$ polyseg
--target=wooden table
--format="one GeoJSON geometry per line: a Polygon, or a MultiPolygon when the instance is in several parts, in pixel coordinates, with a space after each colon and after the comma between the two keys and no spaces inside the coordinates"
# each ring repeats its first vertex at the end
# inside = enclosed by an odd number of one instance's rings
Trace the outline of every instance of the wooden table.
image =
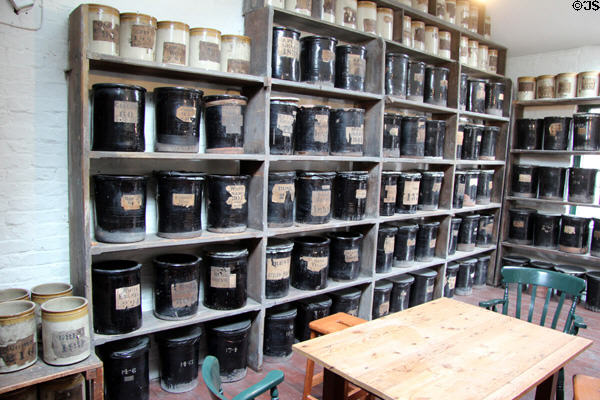
{"type": "Polygon", "coordinates": [[[551,398],[559,369],[591,345],[592,341],[533,324],[451,299],[442,298],[437,300],[351,328],[294,345],[293,350],[325,366],[323,400],[334,400],[342,398],[343,383],[345,379],[383,399],[389,400],[408,399],[416,400],[435,399],[509,399],[518,398],[537,385],[536,399],[551,398]]]}

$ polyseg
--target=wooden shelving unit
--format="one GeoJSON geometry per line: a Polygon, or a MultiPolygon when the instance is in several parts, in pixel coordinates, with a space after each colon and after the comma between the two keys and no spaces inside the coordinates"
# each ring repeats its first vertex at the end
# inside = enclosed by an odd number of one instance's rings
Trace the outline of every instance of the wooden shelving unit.
{"type": "MultiPolygon", "coordinates": [[[[447,262],[486,253],[495,256],[496,248],[492,247],[446,257],[451,216],[474,212],[493,213],[498,222],[502,194],[510,109],[507,104],[503,117],[470,113],[458,109],[459,78],[462,71],[474,77],[487,73],[463,67],[457,61],[459,36],[480,37],[430,15],[421,13],[392,1],[378,1],[393,8],[398,16],[405,12],[431,24],[442,26],[453,33],[452,59],[445,59],[407,48],[401,44],[401,37],[391,41],[285,10],[275,8],[250,0],[245,3],[245,33],[252,38],[251,75],[221,73],[102,55],[88,51],[87,5],[81,5],[70,15],[69,36],[70,57],[69,90],[69,200],[71,277],[77,293],[91,299],[91,264],[96,261],[120,258],[133,259],[142,263],[142,284],[143,324],[141,329],[124,335],[93,335],[93,345],[241,314],[247,315],[253,320],[250,335],[249,366],[259,370],[262,364],[264,312],[270,307],[348,287],[358,287],[363,291],[358,315],[369,320],[371,316],[373,289],[376,281],[427,267],[434,268],[438,273],[434,293],[435,297],[442,296],[447,262]],[[152,91],[155,87],[173,85],[199,88],[211,93],[235,89],[249,98],[245,127],[245,155],[157,153],[149,149],[142,153],[108,152],[91,151],[91,138],[89,92],[93,84],[102,82],[136,83],[152,91]],[[249,199],[249,230],[234,234],[216,234],[205,232],[198,238],[178,240],[159,238],[149,222],[145,241],[128,244],[96,243],[93,232],[93,200],[90,191],[90,177],[97,173],[149,174],[157,170],[184,170],[217,173],[242,173],[251,175],[249,199]],[[216,311],[203,308],[191,319],[180,321],[162,321],[153,316],[151,308],[151,259],[157,255],[168,252],[200,252],[205,244],[241,242],[249,247],[248,302],[243,309],[228,311],[216,311]],[[366,216],[362,221],[333,221],[322,225],[297,224],[289,228],[267,228],[267,188],[269,172],[287,170],[367,170],[370,174],[366,216]],[[290,237],[348,229],[363,232],[363,259],[359,278],[350,282],[329,281],[327,288],[317,291],[303,291],[292,288],[287,296],[281,299],[266,299],[264,285],[266,244],[269,237],[290,237]],[[330,156],[282,156],[269,154],[269,103],[271,96],[299,96],[301,104],[327,104],[336,107],[360,107],[365,109],[365,151],[362,157],[330,156]],[[304,34],[332,35],[342,42],[364,44],[368,50],[366,92],[359,92],[271,78],[272,25],[285,25],[299,29],[304,34]],[[385,96],[384,87],[384,60],[387,51],[401,51],[426,62],[450,68],[448,107],[443,107],[385,96]],[[421,219],[441,221],[434,261],[425,263],[416,263],[408,268],[396,268],[385,274],[375,274],[377,232],[381,224],[421,219]],[[443,159],[413,158],[384,158],[382,154],[383,115],[387,110],[423,115],[448,122],[443,159]],[[440,209],[385,217],[378,216],[381,171],[413,169],[444,171],[444,178],[440,198],[440,209]],[[455,153],[457,129],[461,116],[501,127],[495,162],[458,160],[455,153]],[[478,167],[495,170],[492,204],[460,209],[451,209],[455,172],[458,166],[468,169],[478,167]]],[[[499,50],[499,72],[503,73],[506,49],[481,37],[481,41],[499,50]]],[[[511,84],[503,75],[487,74],[487,78],[505,81],[507,86],[506,98],[510,98],[511,84]]],[[[155,133],[146,127],[146,143],[155,133]]],[[[153,216],[154,205],[149,201],[149,215],[153,216]]],[[[322,0],[313,0],[316,8],[322,0]]],[[[496,223],[494,239],[499,235],[496,223]]],[[[491,270],[488,281],[494,278],[491,270]]]]}
{"type": "MultiPolygon", "coordinates": [[[[509,150],[507,154],[506,181],[505,195],[503,201],[502,213],[500,229],[501,235],[496,263],[494,283],[498,284],[500,280],[501,258],[508,254],[515,254],[550,262],[583,266],[587,269],[600,269],[600,258],[594,257],[589,254],[576,254],[564,252],[557,249],[551,249],[512,243],[508,239],[509,220],[508,211],[511,207],[522,207],[533,208],[541,211],[546,210],[557,212],[562,209],[562,214],[571,214],[568,210],[574,207],[581,207],[599,209],[600,205],[568,201],[566,197],[560,200],[554,200],[516,197],[511,195],[511,183],[512,165],[518,163],[526,157],[526,164],[562,166],[566,168],[565,163],[572,165],[576,157],[587,155],[600,155],[600,151],[585,151],[573,150],[571,136],[569,146],[566,150],[526,150],[517,148],[516,125],[516,119],[534,117],[527,115],[528,110],[538,111],[542,109],[544,115],[565,115],[566,110],[570,112],[583,111],[582,109],[594,105],[600,106],[600,97],[585,98],[541,99],[525,101],[513,101],[511,129],[508,142],[509,150]],[[558,159],[562,165],[555,164],[558,159]]],[[[540,113],[536,112],[535,117],[540,119],[540,113]]]]}

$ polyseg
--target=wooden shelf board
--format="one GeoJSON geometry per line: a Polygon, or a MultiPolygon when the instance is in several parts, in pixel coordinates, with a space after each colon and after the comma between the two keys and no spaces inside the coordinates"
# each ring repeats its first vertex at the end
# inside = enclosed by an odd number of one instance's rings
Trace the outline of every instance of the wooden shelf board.
{"type": "Polygon", "coordinates": [[[331,155],[321,156],[299,155],[270,155],[268,159],[272,162],[283,161],[311,161],[348,162],[369,162],[374,163],[379,162],[380,158],[371,156],[335,156],[331,155]]]}
{"type": "Polygon", "coordinates": [[[497,166],[501,166],[505,165],[505,161],[501,160],[466,160],[458,159],[453,162],[456,165],[480,165],[497,166]]]}
{"type": "Polygon", "coordinates": [[[497,209],[501,207],[501,203],[489,203],[491,204],[483,205],[478,205],[470,207],[456,208],[452,208],[452,213],[455,215],[472,212],[488,210],[493,209],[497,209]]]}
{"type": "Polygon", "coordinates": [[[121,73],[129,73],[137,75],[145,75],[159,77],[166,77],[178,79],[193,80],[197,80],[221,84],[228,84],[242,86],[260,86],[265,82],[263,77],[251,75],[208,70],[186,66],[182,66],[170,64],[165,64],[152,61],[135,60],[117,56],[106,55],[92,52],[88,52],[87,56],[89,61],[90,70],[97,70],[121,73]]]}
{"type": "Polygon", "coordinates": [[[342,289],[370,283],[372,278],[363,275],[352,281],[335,281],[331,279],[326,280],[328,283],[326,288],[317,290],[301,290],[290,286],[288,295],[284,297],[276,299],[266,299],[264,303],[267,308],[286,303],[298,300],[332,292],[342,289]]]}
{"type": "Polygon", "coordinates": [[[502,246],[528,254],[530,256],[540,255],[550,257],[562,261],[564,264],[574,260],[575,263],[588,265],[596,267],[600,267],[600,258],[592,256],[588,254],[576,254],[563,252],[557,249],[550,249],[537,247],[530,245],[521,245],[503,241],[502,246]]]}
{"type": "Polygon", "coordinates": [[[408,220],[431,217],[451,215],[451,211],[446,209],[437,209],[439,210],[427,211],[417,211],[417,213],[411,214],[395,214],[392,216],[385,216],[379,217],[380,221],[384,223],[387,222],[403,221],[408,220]]]}
{"type": "Polygon", "coordinates": [[[308,224],[294,223],[294,225],[290,227],[274,228],[268,228],[267,232],[269,236],[274,236],[296,234],[303,232],[321,231],[334,229],[354,226],[375,224],[379,220],[376,218],[364,218],[366,219],[355,221],[345,221],[333,219],[329,222],[324,224],[308,224]]]}
{"type": "Polygon", "coordinates": [[[494,245],[495,246],[485,247],[486,248],[480,247],[476,247],[475,250],[468,252],[458,251],[457,250],[455,254],[447,256],[447,260],[448,262],[468,258],[470,258],[478,255],[496,250],[496,246],[494,245]]]}
{"type": "Polygon", "coordinates": [[[385,279],[403,274],[412,272],[420,270],[426,268],[445,264],[446,260],[443,258],[438,257],[434,257],[433,261],[424,262],[420,262],[414,261],[410,266],[404,267],[398,267],[394,266],[391,271],[383,273],[376,273],[375,276],[376,280],[385,279]]]}
{"type": "Polygon", "coordinates": [[[261,161],[265,160],[265,154],[225,154],[203,153],[179,153],[157,152],[122,152],[100,151],[90,151],[90,159],[134,159],[157,160],[240,160],[261,161]]]}
{"type": "Polygon", "coordinates": [[[600,97],[582,97],[580,98],[569,98],[547,99],[539,99],[523,101],[514,101],[513,105],[518,107],[541,106],[550,106],[573,105],[600,105],[600,97]]]}
{"type": "Polygon", "coordinates": [[[0,375],[0,394],[12,391],[20,388],[45,382],[70,375],[84,372],[102,367],[102,363],[98,358],[92,349],[90,356],[86,359],[78,363],[64,366],[52,366],[42,361],[41,356],[41,351],[37,362],[28,368],[18,371],[0,375]]]}
{"type": "Polygon", "coordinates": [[[298,82],[272,78],[265,78],[265,86],[271,86],[274,90],[285,91],[291,93],[305,94],[330,98],[331,97],[335,98],[348,99],[360,101],[377,101],[383,99],[383,95],[366,92],[353,91],[351,90],[337,88],[329,86],[304,82],[298,82]]]}
{"type": "Polygon", "coordinates": [[[600,208],[600,205],[596,204],[582,203],[566,201],[558,200],[541,199],[516,197],[512,196],[507,196],[506,199],[510,201],[515,201],[535,203],[542,204],[553,205],[572,206],[583,207],[596,208],[600,208]]]}
{"type": "Polygon", "coordinates": [[[226,317],[234,316],[249,312],[258,311],[261,309],[261,305],[255,300],[248,298],[247,303],[244,307],[233,310],[216,310],[210,309],[200,304],[199,306],[198,313],[191,318],[183,320],[171,321],[159,319],[154,315],[152,310],[142,312],[142,327],[135,331],[126,334],[110,335],[106,335],[94,334],[93,338],[93,342],[95,346],[114,341],[144,335],[188,325],[195,324],[226,317]]]}
{"type": "Polygon", "coordinates": [[[203,231],[201,236],[192,238],[178,239],[170,239],[159,237],[155,234],[147,234],[144,241],[132,243],[104,243],[93,241],[92,242],[90,251],[92,255],[97,255],[105,253],[132,250],[140,250],[161,247],[167,247],[198,244],[199,245],[227,241],[249,239],[262,237],[262,231],[250,228],[244,232],[236,233],[215,233],[203,231]]]}
{"type": "Polygon", "coordinates": [[[390,52],[397,52],[409,55],[412,59],[425,62],[429,64],[440,65],[444,65],[453,63],[457,62],[455,60],[435,55],[409,47],[399,42],[391,40],[385,40],[386,44],[386,49],[390,52]]]}
{"type": "Polygon", "coordinates": [[[457,113],[457,110],[452,108],[421,102],[404,99],[394,96],[385,96],[385,101],[387,105],[389,105],[400,108],[404,108],[414,110],[439,114],[446,114],[453,115],[457,113]]]}
{"type": "Polygon", "coordinates": [[[555,156],[588,155],[600,155],[600,151],[589,151],[567,150],[533,150],[515,149],[510,150],[511,154],[523,154],[534,155],[555,156]]]}
{"type": "Polygon", "coordinates": [[[494,115],[481,113],[477,113],[463,110],[459,112],[461,118],[462,117],[466,117],[476,119],[481,119],[491,121],[505,122],[509,122],[511,118],[507,117],[502,117],[494,115]]]}
{"type": "Polygon", "coordinates": [[[460,64],[462,72],[466,73],[471,76],[478,78],[492,79],[501,80],[505,80],[506,78],[505,76],[476,68],[470,66],[463,63],[460,64]]]}
{"type": "Polygon", "coordinates": [[[455,162],[452,160],[435,158],[427,157],[420,158],[402,157],[397,158],[395,157],[386,157],[382,159],[384,163],[400,163],[423,164],[428,164],[447,165],[451,165],[455,162]]]}

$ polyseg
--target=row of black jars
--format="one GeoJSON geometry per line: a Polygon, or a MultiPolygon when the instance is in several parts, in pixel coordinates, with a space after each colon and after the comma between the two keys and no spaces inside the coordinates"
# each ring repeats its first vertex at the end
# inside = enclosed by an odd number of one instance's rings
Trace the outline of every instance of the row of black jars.
{"type": "Polygon", "coordinates": [[[542,119],[516,119],[516,148],[527,150],[563,150],[572,149],[578,151],[596,151],[600,150],[600,114],[594,113],[575,113],[572,117],[549,116],[542,119]]]}
{"type": "Polygon", "coordinates": [[[510,208],[509,213],[508,241],[518,244],[531,245],[544,248],[557,249],[565,252],[579,254],[586,254],[589,248],[592,256],[600,257],[600,220],[564,214],[540,212],[533,209],[521,208],[510,208]],[[590,224],[593,220],[593,227],[592,234],[590,240],[590,224]]]}
{"type": "Polygon", "coordinates": [[[493,246],[494,219],[494,215],[484,215],[474,214],[451,218],[450,231],[450,240],[448,250],[448,255],[454,255],[457,250],[466,252],[473,251],[475,247],[486,248],[493,246]]]}
{"type": "Polygon", "coordinates": [[[472,207],[476,205],[485,205],[490,204],[493,190],[494,170],[456,170],[455,177],[453,201],[452,208],[472,207]]]}
{"type": "MultiPolygon", "coordinates": [[[[203,252],[203,258],[189,254],[167,254],[156,257],[153,261],[154,267],[154,304],[153,313],[157,318],[169,320],[180,320],[193,317],[198,311],[200,282],[204,282],[204,306],[218,310],[229,310],[241,308],[246,304],[247,296],[248,249],[231,246],[216,246],[203,252]]],[[[142,324],[141,293],[141,263],[129,260],[113,260],[92,263],[92,283],[94,326],[94,332],[101,334],[123,334],[139,329],[142,324]]]]}
{"type": "Polygon", "coordinates": [[[358,278],[361,266],[363,233],[355,232],[332,232],[324,236],[307,236],[294,238],[292,241],[286,240],[270,239],[267,244],[266,260],[266,298],[279,298],[284,297],[288,294],[290,285],[296,289],[305,290],[319,290],[327,287],[327,279],[330,278],[336,281],[351,281],[358,278]]]}
{"type": "Polygon", "coordinates": [[[475,258],[468,258],[453,263],[449,263],[446,268],[444,291],[444,296],[451,298],[455,295],[468,295],[472,293],[472,288],[486,286],[487,274],[491,257],[489,254],[475,258]]]}
{"type": "Polygon", "coordinates": [[[437,273],[434,269],[425,268],[425,269],[401,275],[383,280],[377,281],[374,288],[372,311],[372,319],[376,319],[382,317],[391,313],[401,311],[432,300],[437,273]]]}
{"type": "Polygon", "coordinates": [[[569,168],[548,166],[538,166],[527,164],[513,164],[512,168],[511,187],[512,196],[528,198],[535,198],[553,200],[564,200],[566,186],[567,201],[582,203],[593,203],[595,199],[595,193],[596,181],[598,173],[598,169],[581,168],[573,167],[569,168]]]}
{"type": "Polygon", "coordinates": [[[463,124],[459,124],[456,140],[456,158],[464,160],[496,160],[496,145],[500,130],[499,127],[491,125],[463,124]]]}
{"type": "Polygon", "coordinates": [[[380,216],[390,216],[396,213],[405,214],[410,214],[415,213],[419,210],[437,210],[439,207],[440,193],[444,178],[444,173],[440,171],[383,171],[381,180],[380,203],[380,216]]]}
{"type": "Polygon", "coordinates": [[[502,82],[487,81],[483,79],[471,78],[465,74],[461,74],[459,104],[460,109],[476,113],[484,113],[499,116],[503,116],[505,89],[505,84],[502,82]]]}
{"type": "MultiPolygon", "coordinates": [[[[202,231],[201,212],[204,196],[206,199],[207,231],[221,233],[246,231],[248,223],[248,194],[250,175],[219,175],[165,171],[155,173],[157,184],[158,236],[169,238],[183,238],[199,236],[202,231]],[[207,188],[203,197],[205,179],[207,188]]],[[[116,243],[140,242],[146,238],[146,189],[148,178],[144,176],[104,175],[93,175],[95,207],[95,239],[101,242],[116,243]]]]}
{"type": "Polygon", "coordinates": [[[444,142],[446,130],[446,121],[442,120],[428,120],[424,117],[408,116],[392,113],[384,113],[384,120],[383,143],[383,157],[398,157],[402,156],[415,157],[429,157],[441,159],[444,155],[444,142]]]}
{"type": "Polygon", "coordinates": [[[366,58],[367,52],[365,47],[360,45],[337,45],[337,38],[322,36],[309,36],[300,38],[300,31],[291,28],[276,26],[273,30],[272,53],[272,77],[286,80],[307,82],[322,85],[357,91],[364,91],[367,62],[366,58]]]}
{"type": "Polygon", "coordinates": [[[298,98],[280,97],[273,97],[270,101],[270,137],[269,148],[270,154],[285,155],[295,154],[302,155],[333,155],[362,156],[364,152],[364,126],[365,110],[358,108],[345,108],[333,109],[325,105],[308,105],[298,106],[298,98]]]}
{"type": "Polygon", "coordinates": [[[369,173],[365,171],[329,172],[319,172],[292,171],[288,172],[273,172],[269,174],[268,203],[268,227],[284,227],[293,225],[294,220],[299,223],[314,224],[321,224],[329,222],[332,217],[341,220],[359,220],[364,219],[366,213],[369,173]]]}
{"type": "Polygon", "coordinates": [[[423,62],[415,60],[411,60],[408,55],[399,53],[386,53],[385,76],[385,89],[386,95],[396,96],[402,99],[428,103],[443,106],[447,106],[448,96],[449,68],[427,65],[423,62]]]}
{"type": "MultiPolygon", "coordinates": [[[[161,152],[199,152],[200,127],[203,111],[205,116],[206,153],[243,153],[244,141],[244,117],[248,99],[244,96],[224,94],[203,97],[203,92],[197,89],[177,87],[160,87],[154,89],[156,141],[155,150],[161,152]]],[[[92,150],[101,151],[118,151],[141,152],[145,150],[144,122],[145,115],[146,89],[140,86],[108,83],[92,85],[92,150]]]]}

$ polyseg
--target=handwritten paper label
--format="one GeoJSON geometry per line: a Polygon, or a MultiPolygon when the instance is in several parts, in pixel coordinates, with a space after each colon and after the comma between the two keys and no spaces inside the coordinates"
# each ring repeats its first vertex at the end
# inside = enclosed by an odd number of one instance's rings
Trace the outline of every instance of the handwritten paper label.
{"type": "Polygon", "coordinates": [[[513,227],[518,228],[524,228],[525,224],[524,221],[519,220],[515,220],[514,222],[513,220],[513,227]]]}
{"type": "Polygon", "coordinates": [[[437,239],[435,238],[430,240],[430,244],[429,246],[430,248],[434,248],[436,247],[437,239]]]}
{"type": "Polygon", "coordinates": [[[440,45],[439,50],[451,50],[451,41],[447,39],[440,39],[440,45]]]}
{"type": "Polygon", "coordinates": [[[563,229],[563,232],[566,234],[575,234],[576,232],[576,230],[574,226],[571,226],[565,225],[563,229]]]}
{"type": "Polygon", "coordinates": [[[393,236],[389,236],[384,239],[384,253],[386,254],[390,254],[394,252],[395,242],[395,237],[393,236]]]}
{"type": "Polygon", "coordinates": [[[221,51],[219,45],[220,44],[203,41],[198,41],[199,48],[198,57],[200,61],[208,61],[218,63],[220,63],[221,51]]]}
{"type": "Polygon", "coordinates": [[[581,79],[582,84],[581,85],[581,89],[586,90],[593,90],[596,88],[596,84],[597,78],[583,77],[582,81],[581,79]]]}
{"type": "Polygon", "coordinates": [[[295,59],[299,59],[300,49],[300,41],[293,38],[280,36],[277,41],[277,56],[291,58],[295,59]]]}
{"type": "Polygon", "coordinates": [[[419,27],[414,30],[413,40],[416,42],[424,42],[425,36],[425,29],[419,27]]]}
{"type": "Polygon", "coordinates": [[[290,194],[290,201],[294,202],[295,190],[295,184],[275,184],[273,186],[271,200],[274,203],[280,204],[284,203],[287,197],[288,193],[290,194]]]}
{"type": "Polygon", "coordinates": [[[349,263],[358,262],[359,260],[359,250],[357,249],[347,249],[345,250],[344,251],[344,261],[345,263],[349,263]]]}
{"type": "Polygon", "coordinates": [[[130,211],[139,210],[142,206],[142,196],[141,194],[137,194],[135,195],[123,195],[121,198],[120,204],[122,208],[126,211],[130,211]]]}
{"type": "Polygon", "coordinates": [[[366,66],[366,60],[359,55],[354,54],[350,54],[348,57],[348,67],[350,75],[361,76],[365,76],[366,66]]]}
{"type": "Polygon", "coordinates": [[[320,114],[315,116],[314,135],[313,139],[315,142],[326,143],[328,142],[328,128],[329,116],[327,115],[320,114]]]}
{"type": "Polygon", "coordinates": [[[399,132],[399,128],[396,126],[393,127],[388,129],[388,133],[389,135],[397,137],[399,132]]]}
{"type": "Polygon", "coordinates": [[[329,215],[330,211],[331,197],[331,190],[324,190],[320,191],[313,191],[311,197],[311,215],[316,217],[320,217],[329,215]]]}
{"type": "Polygon", "coordinates": [[[488,190],[490,190],[490,192],[493,188],[493,181],[490,181],[488,184],[488,190]]]}
{"type": "Polygon", "coordinates": [[[419,187],[420,181],[405,181],[404,186],[403,198],[402,203],[404,205],[414,205],[418,204],[419,191],[419,187]]]}
{"type": "Polygon", "coordinates": [[[65,358],[79,355],[89,350],[89,339],[85,333],[85,328],[82,327],[77,329],[64,331],[53,332],[51,336],[51,346],[56,356],[60,358],[65,358]]]}
{"type": "Polygon", "coordinates": [[[528,174],[519,174],[519,182],[528,183],[530,183],[532,179],[532,176],[528,174]]]}
{"type": "Polygon", "coordinates": [[[172,198],[172,204],[173,206],[189,208],[194,206],[195,204],[195,194],[173,193],[172,198]]]}
{"type": "Polygon", "coordinates": [[[176,110],[176,118],[183,122],[190,123],[195,121],[196,117],[196,107],[188,106],[179,106],[176,110]]]}
{"type": "Polygon", "coordinates": [[[412,247],[416,246],[416,239],[414,238],[410,239],[407,239],[406,245],[408,246],[406,247],[412,247]]]}
{"type": "Polygon", "coordinates": [[[448,286],[450,290],[453,290],[455,288],[456,282],[456,276],[452,276],[448,277],[448,286]]]}
{"type": "Polygon", "coordinates": [[[189,307],[194,305],[198,300],[198,283],[195,279],[191,281],[176,283],[171,284],[171,291],[172,307],[176,308],[189,307]]]}
{"type": "Polygon", "coordinates": [[[140,283],[132,286],[126,287],[117,288],[115,291],[115,302],[116,310],[123,310],[140,306],[141,300],[140,283]]]}
{"type": "Polygon", "coordinates": [[[296,118],[292,115],[286,114],[277,114],[277,121],[276,126],[281,132],[282,136],[287,137],[291,137],[293,132],[293,126],[296,118]]]}
{"type": "Polygon", "coordinates": [[[248,74],[250,70],[250,63],[248,60],[236,59],[231,59],[231,58],[227,60],[227,72],[244,74],[248,74]]]}
{"type": "Polygon", "coordinates": [[[435,182],[433,186],[432,187],[432,191],[433,193],[437,193],[440,192],[442,183],[440,182],[435,182]]]}
{"type": "Polygon", "coordinates": [[[428,295],[433,293],[434,289],[434,284],[432,281],[432,283],[427,285],[427,293],[428,295]]]}
{"type": "Polygon", "coordinates": [[[230,267],[221,267],[211,266],[210,282],[210,286],[214,288],[225,289],[231,289],[236,287],[236,274],[232,274],[230,267]]]}
{"type": "Polygon", "coordinates": [[[519,82],[518,85],[518,91],[521,92],[532,92],[534,89],[534,82],[519,82]]]}
{"type": "Polygon", "coordinates": [[[456,141],[456,145],[458,146],[462,146],[463,142],[464,132],[460,130],[458,131],[457,132],[456,141]]]}
{"type": "Polygon", "coordinates": [[[385,185],[384,188],[385,194],[384,203],[394,203],[396,202],[397,192],[397,185],[385,185]]]}
{"type": "Polygon", "coordinates": [[[138,123],[138,106],[137,102],[129,101],[124,101],[116,100],[114,103],[114,123],[138,123]]]}
{"type": "Polygon", "coordinates": [[[290,276],[291,257],[284,258],[267,258],[267,275],[266,279],[270,281],[274,281],[286,279],[290,276]]]}
{"type": "Polygon", "coordinates": [[[425,122],[421,121],[418,122],[417,137],[417,143],[423,143],[425,142],[426,132],[426,127],[425,122]]]}
{"type": "Polygon", "coordinates": [[[355,127],[350,126],[346,127],[345,133],[346,137],[346,141],[352,145],[362,145],[363,143],[363,136],[364,128],[361,124],[361,126],[355,127]]]}
{"type": "Polygon", "coordinates": [[[376,20],[368,18],[364,18],[363,20],[364,32],[373,33],[377,32],[376,31],[376,20]]]}
{"type": "Polygon", "coordinates": [[[328,266],[328,257],[319,257],[301,256],[300,260],[305,262],[306,264],[306,268],[310,271],[315,272],[319,272],[324,269],[328,266]]]}
{"type": "Polygon", "coordinates": [[[332,51],[325,49],[324,48],[321,52],[321,61],[327,63],[335,60],[335,53],[332,52],[332,51]]]}
{"type": "Polygon", "coordinates": [[[242,128],[244,124],[244,120],[242,112],[242,106],[235,104],[224,104],[221,109],[221,115],[222,123],[225,128],[226,134],[241,135],[242,133],[242,128]]]}
{"type": "Polygon", "coordinates": [[[21,366],[33,362],[37,355],[37,347],[33,334],[5,345],[0,345],[0,358],[5,366],[11,366],[15,365],[21,366]]]}
{"type": "Polygon", "coordinates": [[[184,65],[186,64],[186,48],[185,44],[170,42],[163,42],[163,50],[162,63],[170,63],[184,65]]]}
{"type": "Polygon", "coordinates": [[[231,209],[241,209],[246,202],[246,187],[243,185],[229,185],[225,187],[226,191],[230,194],[230,197],[226,200],[226,204],[230,205],[231,209]]]}
{"type": "Polygon", "coordinates": [[[389,312],[389,301],[381,304],[380,303],[379,310],[379,316],[383,316],[388,314],[389,312]]]}
{"type": "Polygon", "coordinates": [[[156,28],[152,26],[144,25],[132,25],[131,32],[131,38],[130,43],[131,47],[136,47],[150,49],[154,48],[155,44],[156,28]]]}
{"type": "Polygon", "coordinates": [[[562,123],[558,122],[557,122],[550,124],[550,125],[548,129],[551,136],[556,137],[558,133],[562,130],[562,123]]]}
{"type": "Polygon", "coordinates": [[[478,88],[476,94],[476,99],[481,100],[485,99],[485,88],[481,87],[483,88],[478,88]]]}
{"type": "Polygon", "coordinates": [[[94,20],[92,28],[93,32],[92,39],[94,41],[102,41],[114,43],[119,45],[119,25],[115,25],[110,21],[104,21],[94,20]]]}
{"type": "Polygon", "coordinates": [[[343,17],[343,19],[345,24],[351,24],[351,25],[356,23],[356,11],[352,8],[348,7],[344,7],[343,12],[344,12],[343,17]]]}
{"type": "Polygon", "coordinates": [[[357,189],[355,193],[355,198],[358,199],[365,199],[367,196],[367,190],[365,189],[357,189]]]}
{"type": "Polygon", "coordinates": [[[456,191],[457,196],[461,196],[464,195],[465,191],[465,183],[458,183],[456,191]]]}

